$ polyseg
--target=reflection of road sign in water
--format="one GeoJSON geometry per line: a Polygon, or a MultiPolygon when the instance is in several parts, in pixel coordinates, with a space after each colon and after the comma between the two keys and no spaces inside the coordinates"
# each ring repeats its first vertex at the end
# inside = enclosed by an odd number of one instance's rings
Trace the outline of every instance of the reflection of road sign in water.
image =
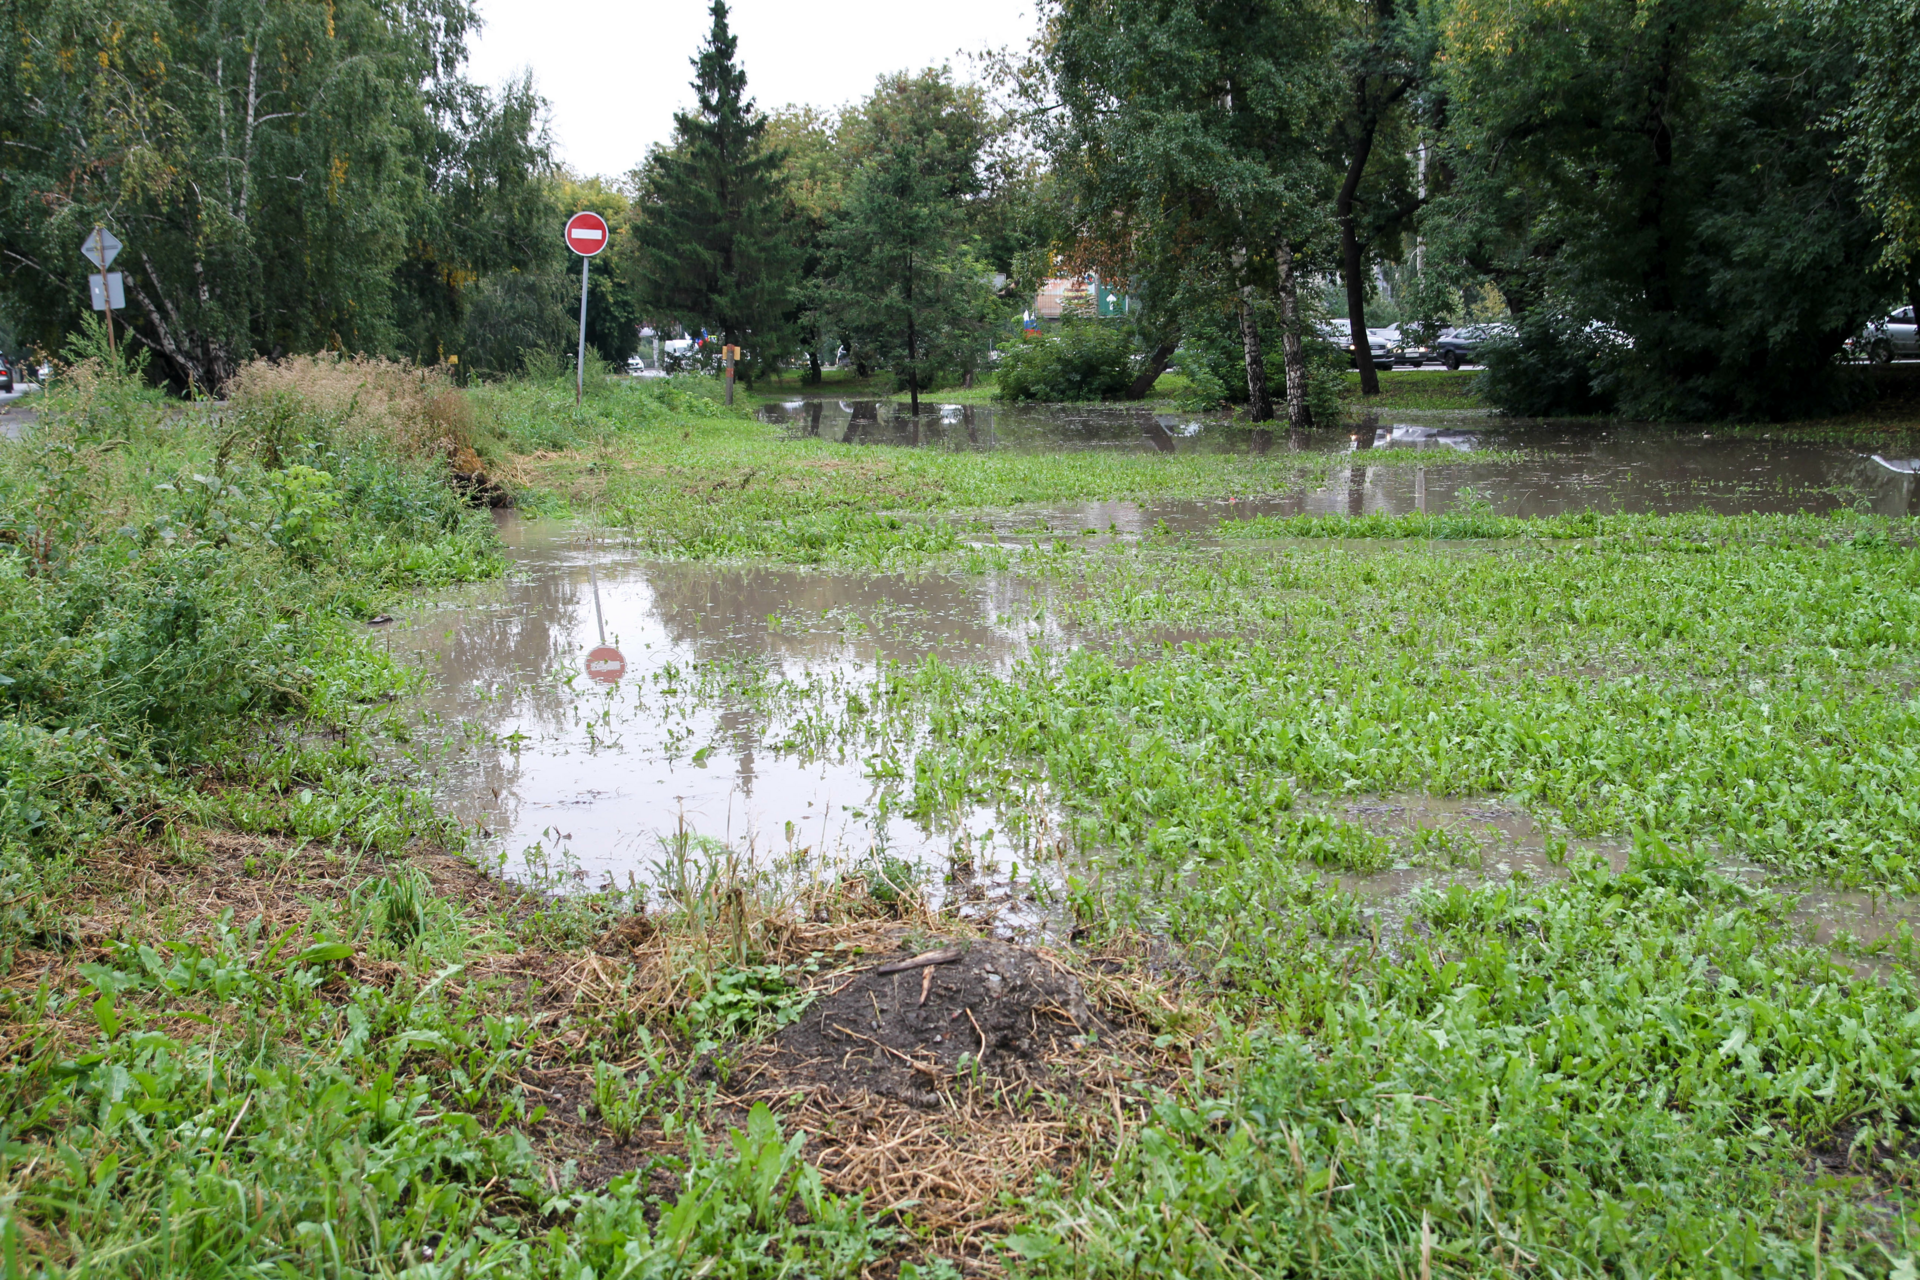
{"type": "Polygon", "coordinates": [[[82,240],[81,252],[88,262],[103,271],[115,260],[123,245],[111,232],[102,227],[97,227],[82,240]]]}
{"type": "Polygon", "coordinates": [[[575,253],[585,257],[594,256],[607,247],[609,232],[608,224],[600,215],[590,212],[580,212],[572,216],[566,225],[565,237],[568,247],[575,253]]]}
{"type": "Polygon", "coordinates": [[[615,647],[601,646],[591,650],[586,659],[586,673],[593,680],[605,683],[617,682],[624,674],[626,664],[623,656],[615,647]]]}
{"type": "Polygon", "coordinates": [[[95,273],[89,276],[92,309],[97,311],[125,309],[125,298],[123,273],[115,271],[103,274],[95,273]]]}

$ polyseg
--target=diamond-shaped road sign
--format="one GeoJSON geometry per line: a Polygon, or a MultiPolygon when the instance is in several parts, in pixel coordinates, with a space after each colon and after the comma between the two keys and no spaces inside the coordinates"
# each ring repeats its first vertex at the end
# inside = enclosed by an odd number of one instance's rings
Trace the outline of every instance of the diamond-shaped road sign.
{"type": "Polygon", "coordinates": [[[103,227],[96,227],[84,238],[80,251],[90,264],[103,271],[114,261],[123,246],[120,240],[103,227]]]}

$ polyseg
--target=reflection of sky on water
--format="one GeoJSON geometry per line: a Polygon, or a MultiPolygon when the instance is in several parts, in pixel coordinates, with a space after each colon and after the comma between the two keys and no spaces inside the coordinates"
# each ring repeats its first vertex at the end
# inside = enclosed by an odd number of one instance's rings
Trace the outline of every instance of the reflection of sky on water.
{"type": "Polygon", "coordinates": [[[819,686],[813,713],[839,715],[849,690],[867,697],[883,665],[936,655],[950,662],[1006,665],[1038,643],[1062,643],[1042,597],[1005,572],[981,576],[836,574],[798,569],[707,565],[640,559],[589,547],[564,527],[506,517],[501,525],[516,562],[510,581],[464,590],[460,601],[425,608],[390,637],[395,650],[415,652],[440,681],[424,708],[450,725],[469,723],[509,746],[467,745],[439,764],[442,803],[464,822],[486,828],[513,868],[530,845],[577,865],[591,882],[650,880],[679,824],[770,861],[803,849],[837,863],[861,859],[877,848],[938,867],[957,841],[969,842],[984,863],[1017,858],[1021,846],[991,812],[975,812],[958,830],[931,832],[887,809],[865,757],[835,753],[809,760],[780,744],[805,723],[736,694],[683,698],[667,691],[699,687],[693,668],[745,662],[819,686]],[[594,562],[606,637],[627,659],[627,677],[613,686],[581,676],[583,656],[599,643],[589,562],[594,562]]]}

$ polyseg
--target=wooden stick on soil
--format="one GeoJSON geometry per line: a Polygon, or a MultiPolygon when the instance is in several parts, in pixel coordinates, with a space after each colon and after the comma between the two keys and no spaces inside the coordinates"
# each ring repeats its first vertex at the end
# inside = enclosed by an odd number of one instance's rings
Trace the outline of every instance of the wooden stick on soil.
{"type": "Polygon", "coordinates": [[[972,1013],[971,1009],[967,1008],[966,1013],[980,1039],[981,1045],[978,1061],[983,1064],[988,1051],[988,1043],[983,1031],[972,1013]]]}
{"type": "Polygon", "coordinates": [[[879,975],[898,973],[921,967],[949,963],[962,957],[967,949],[963,947],[957,946],[920,954],[907,960],[892,963],[878,967],[873,972],[879,975]]]}

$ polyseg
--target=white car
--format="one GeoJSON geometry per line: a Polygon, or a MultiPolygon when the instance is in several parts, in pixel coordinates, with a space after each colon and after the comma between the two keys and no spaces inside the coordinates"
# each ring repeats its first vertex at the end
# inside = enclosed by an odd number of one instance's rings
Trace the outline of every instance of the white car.
{"type": "Polygon", "coordinates": [[[1910,305],[1893,312],[1882,319],[1869,324],[1863,332],[1848,344],[1857,359],[1862,357],[1874,363],[1888,363],[1895,359],[1920,357],[1920,325],[1916,325],[1914,308],[1910,305]]]}
{"type": "MultiPolygon", "coordinates": [[[[1322,322],[1321,330],[1324,337],[1349,354],[1350,363],[1358,367],[1351,334],[1351,321],[1345,318],[1332,318],[1322,322]]],[[[1382,330],[1368,329],[1368,343],[1376,369],[1391,369],[1394,363],[1392,346],[1382,330]]]]}

